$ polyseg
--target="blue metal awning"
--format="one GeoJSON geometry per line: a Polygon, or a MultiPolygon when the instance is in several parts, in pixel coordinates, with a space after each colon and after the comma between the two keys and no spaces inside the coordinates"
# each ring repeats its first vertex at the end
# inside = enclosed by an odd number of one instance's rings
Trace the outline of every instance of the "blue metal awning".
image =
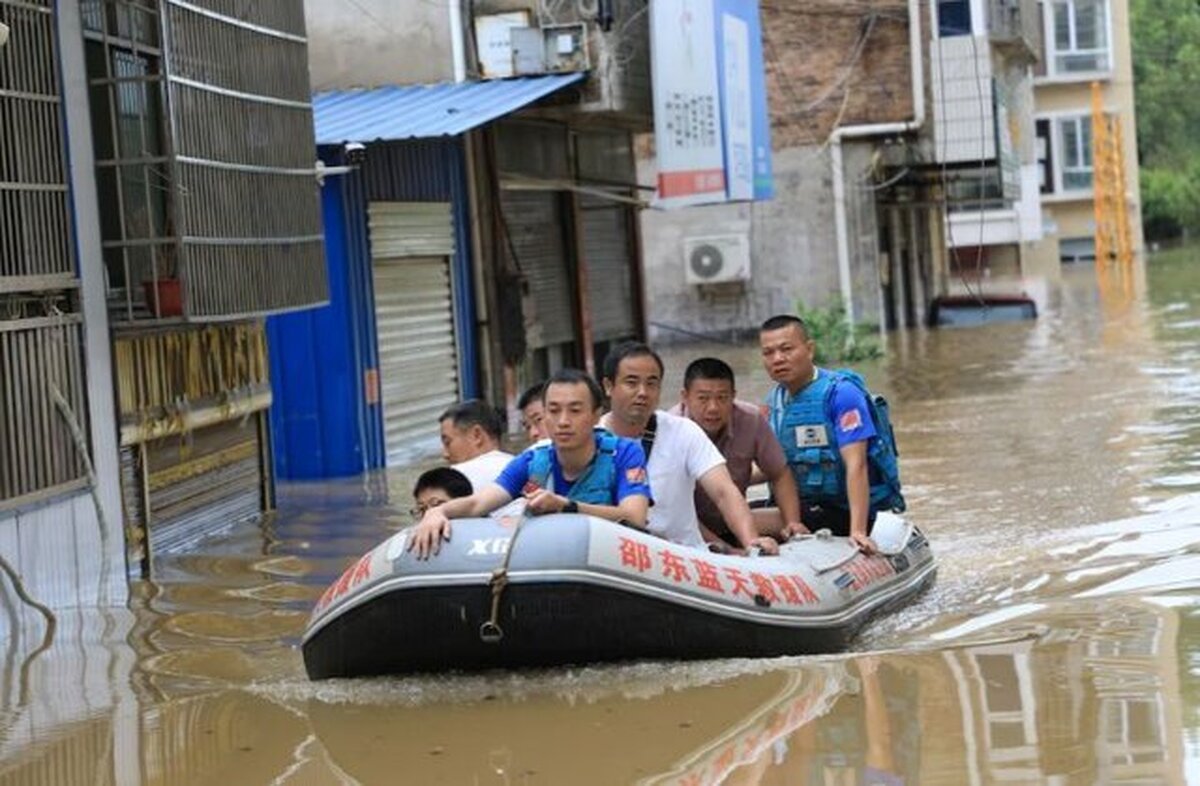
{"type": "Polygon", "coordinates": [[[458,135],[527,106],[557,90],[583,80],[587,74],[576,73],[418,86],[396,86],[318,93],[312,99],[317,144],[336,144],[352,141],[363,142],[428,138],[458,135]]]}

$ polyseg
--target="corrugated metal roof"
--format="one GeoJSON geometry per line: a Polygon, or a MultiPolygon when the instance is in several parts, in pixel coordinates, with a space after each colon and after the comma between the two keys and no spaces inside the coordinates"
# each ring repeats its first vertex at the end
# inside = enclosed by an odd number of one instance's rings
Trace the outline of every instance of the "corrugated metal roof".
{"type": "Polygon", "coordinates": [[[314,96],[313,109],[317,144],[336,144],[349,141],[404,140],[458,135],[522,108],[562,88],[585,79],[585,72],[498,80],[445,83],[423,86],[395,86],[321,93],[314,96]]]}

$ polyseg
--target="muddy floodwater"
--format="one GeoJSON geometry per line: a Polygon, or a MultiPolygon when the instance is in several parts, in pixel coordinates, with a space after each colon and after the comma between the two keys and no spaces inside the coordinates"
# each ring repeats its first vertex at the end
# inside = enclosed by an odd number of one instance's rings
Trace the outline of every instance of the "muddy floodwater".
{"type": "MultiPolygon", "coordinates": [[[[886,357],[859,367],[893,405],[910,514],[927,531],[941,566],[937,586],[906,610],[868,626],[850,653],[831,657],[637,664],[542,671],[309,683],[297,647],[308,610],[327,583],[360,554],[408,521],[410,470],[358,480],[280,488],[280,512],[262,522],[240,525],[186,553],[159,558],[154,581],[134,584],[129,607],[64,611],[54,641],[43,652],[41,622],[3,601],[0,612],[25,618],[24,634],[0,643],[0,784],[715,784],[1200,784],[1200,251],[1154,257],[1128,290],[1111,279],[1103,289],[1089,268],[1069,269],[1062,283],[1038,289],[1043,311],[1036,322],[891,335],[886,357]]],[[[744,397],[759,398],[767,386],[752,345],[672,348],[668,390],[676,390],[683,363],[700,352],[717,354],[735,365],[744,397]]]]}

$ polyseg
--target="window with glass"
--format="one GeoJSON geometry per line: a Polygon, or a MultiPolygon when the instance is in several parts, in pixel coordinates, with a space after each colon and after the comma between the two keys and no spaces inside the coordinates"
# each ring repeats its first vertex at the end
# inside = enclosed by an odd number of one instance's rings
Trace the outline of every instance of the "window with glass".
{"type": "Polygon", "coordinates": [[[1047,119],[1039,119],[1035,121],[1036,147],[1036,155],[1039,178],[1039,190],[1041,194],[1049,194],[1055,192],[1054,163],[1054,158],[1051,141],[1051,122],[1047,119]]]}
{"type": "Polygon", "coordinates": [[[970,4],[970,0],[940,0],[937,4],[939,37],[947,37],[967,35],[972,34],[972,24],[970,4]]]}
{"type": "Polygon", "coordinates": [[[1053,31],[1050,61],[1053,73],[1061,74],[1103,72],[1111,69],[1108,12],[1108,0],[1054,0],[1051,5],[1053,31]]]}
{"type": "Polygon", "coordinates": [[[1091,118],[1086,116],[1058,119],[1061,153],[1061,182],[1064,191],[1091,189],[1093,184],[1092,137],[1091,118]]]}

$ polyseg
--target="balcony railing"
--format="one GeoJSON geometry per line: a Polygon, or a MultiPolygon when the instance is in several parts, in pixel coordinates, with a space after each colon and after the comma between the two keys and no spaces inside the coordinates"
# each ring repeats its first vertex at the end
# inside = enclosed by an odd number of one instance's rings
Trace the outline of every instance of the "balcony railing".
{"type": "Polygon", "coordinates": [[[989,38],[995,46],[1008,51],[1021,59],[1031,62],[1035,61],[1041,56],[1041,25],[1039,9],[1037,0],[990,0],[987,5],[989,38]]]}

